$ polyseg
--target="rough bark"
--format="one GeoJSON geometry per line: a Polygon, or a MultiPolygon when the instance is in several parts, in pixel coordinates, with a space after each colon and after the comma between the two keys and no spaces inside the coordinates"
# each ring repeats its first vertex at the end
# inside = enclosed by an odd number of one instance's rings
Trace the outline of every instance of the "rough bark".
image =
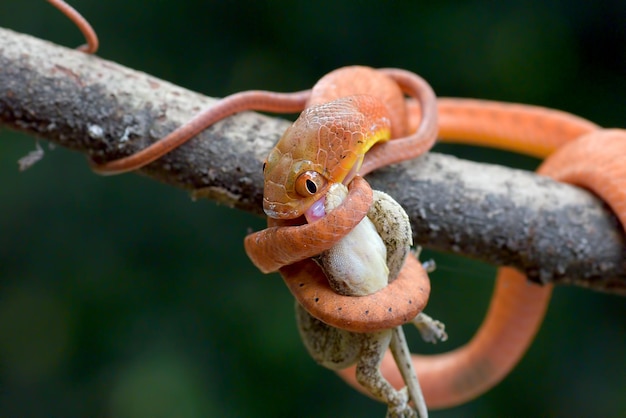
{"type": "MultiPolygon", "coordinates": [[[[623,230],[606,206],[588,192],[528,172],[492,165],[469,162],[445,155],[431,153],[418,159],[381,170],[367,177],[374,188],[386,191],[405,207],[411,219],[416,245],[462,254],[494,264],[514,266],[528,273],[532,281],[572,284],[626,296],[626,255],[623,230]]],[[[0,28],[0,124],[86,154],[95,161],[105,161],[131,154],[168,133],[215,100],[108,61],[0,28]]],[[[288,125],[287,121],[247,112],[216,124],[188,143],[142,170],[142,174],[236,208],[261,215],[262,182],[261,165],[264,157],[288,125]]]]}

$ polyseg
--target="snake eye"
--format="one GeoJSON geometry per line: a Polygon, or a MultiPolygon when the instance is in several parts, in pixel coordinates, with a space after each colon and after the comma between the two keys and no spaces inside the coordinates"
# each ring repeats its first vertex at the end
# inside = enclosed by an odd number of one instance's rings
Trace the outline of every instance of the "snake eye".
{"type": "Polygon", "coordinates": [[[313,171],[306,171],[298,176],[295,183],[295,189],[296,193],[304,197],[308,197],[314,195],[326,185],[326,179],[317,172],[313,171]]]}
{"type": "Polygon", "coordinates": [[[264,161],[262,167],[262,171],[264,174],[267,165],[267,161],[264,161]]]}

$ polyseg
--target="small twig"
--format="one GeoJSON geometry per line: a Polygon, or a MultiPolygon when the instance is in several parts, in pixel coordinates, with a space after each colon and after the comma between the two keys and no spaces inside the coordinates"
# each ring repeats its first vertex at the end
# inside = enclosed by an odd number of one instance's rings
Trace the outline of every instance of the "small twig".
{"type": "Polygon", "coordinates": [[[44,150],[40,145],[38,141],[35,144],[35,149],[31,151],[26,155],[18,160],[19,171],[24,171],[28,169],[38,162],[43,158],[44,154],[44,150]]]}
{"type": "MultiPolygon", "coordinates": [[[[431,153],[419,159],[381,170],[368,177],[373,187],[386,191],[405,207],[411,219],[415,243],[423,246],[470,256],[494,264],[512,265],[526,271],[533,281],[573,284],[626,296],[626,256],[622,229],[604,205],[587,192],[525,172],[492,165],[472,163],[444,155],[431,153]]],[[[98,161],[106,161],[133,153],[179,126],[214,100],[108,61],[0,28],[0,124],[16,129],[83,153],[98,161]]],[[[249,212],[261,214],[262,182],[261,161],[288,125],[288,121],[245,112],[218,123],[190,142],[142,170],[142,174],[190,191],[198,197],[206,197],[249,212]]]]}

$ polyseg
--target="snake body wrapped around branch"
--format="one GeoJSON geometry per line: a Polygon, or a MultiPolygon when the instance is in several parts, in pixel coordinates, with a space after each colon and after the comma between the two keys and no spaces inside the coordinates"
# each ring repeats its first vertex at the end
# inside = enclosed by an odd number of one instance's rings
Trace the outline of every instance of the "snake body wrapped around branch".
{"type": "MultiPolygon", "coordinates": [[[[421,284],[429,282],[419,262],[406,262],[396,281],[372,295],[347,301],[324,285],[325,277],[306,260],[332,246],[350,231],[365,215],[371,203],[371,191],[361,176],[383,166],[419,156],[433,145],[439,127],[439,139],[502,148],[547,159],[538,171],[542,174],[591,190],[611,207],[622,224],[626,223],[626,130],[603,130],[590,122],[566,113],[538,107],[462,99],[436,99],[428,84],[410,72],[392,69],[376,70],[364,67],[347,67],[335,71],[321,79],[312,90],[286,94],[263,91],[248,91],[229,96],[162,139],[137,153],[121,159],[93,165],[94,170],[102,174],[112,174],[135,170],[153,161],[182,144],[213,123],[237,112],[251,110],[290,113],[304,110],[301,118],[285,135],[268,158],[265,173],[264,209],[270,218],[269,228],[246,238],[245,245],[250,258],[263,271],[280,271],[298,300],[315,316],[334,326],[357,332],[374,331],[395,326],[407,321],[426,304],[428,291],[421,284]],[[325,216],[321,210],[325,191],[334,183],[350,184],[350,192],[344,204],[325,216]],[[418,103],[407,106],[402,93],[412,95],[418,103]],[[383,307],[375,316],[372,309],[383,307]]],[[[474,338],[466,345],[454,351],[436,356],[413,357],[429,408],[440,408],[460,404],[478,396],[503,379],[524,354],[540,325],[550,298],[551,286],[530,285],[522,273],[509,268],[501,268],[487,316],[474,338]]],[[[95,52],[98,40],[88,23],[61,0],[48,0],[77,24],[88,40],[85,52],[95,52]]],[[[401,387],[401,378],[390,362],[384,359],[381,368],[387,380],[401,387]]],[[[339,375],[354,384],[354,370],[344,369],[339,375]]]]}
{"type": "MultiPolygon", "coordinates": [[[[626,135],[623,130],[603,130],[590,122],[564,112],[532,106],[465,99],[436,99],[427,84],[417,76],[402,70],[375,70],[362,67],[348,67],[332,72],[332,77],[343,76],[329,83],[329,75],[322,79],[337,93],[337,87],[371,76],[386,78],[386,85],[400,95],[404,91],[419,99],[400,111],[407,118],[400,132],[415,132],[398,140],[374,134],[375,144],[350,156],[356,164],[347,173],[328,179],[319,174],[335,173],[324,165],[315,167],[311,162],[338,162],[344,154],[326,151],[317,137],[294,129],[299,135],[282,138],[294,143],[291,148],[280,142],[276,148],[282,152],[269,158],[266,164],[266,194],[264,206],[274,218],[267,219],[269,228],[246,237],[245,246],[249,256],[262,271],[280,271],[297,300],[314,316],[333,326],[353,331],[369,332],[396,326],[410,320],[426,303],[424,288],[419,286],[428,279],[420,263],[407,262],[396,281],[380,291],[363,298],[346,297],[333,292],[318,267],[307,259],[333,246],[364,217],[371,202],[371,189],[360,176],[376,168],[420,155],[431,147],[439,127],[439,139],[508,149],[539,157],[549,157],[539,172],[589,189],[607,202],[615,211],[622,222],[626,221],[625,203],[626,176],[620,156],[626,155],[626,135]],[[348,183],[351,191],[343,205],[319,219],[319,212],[310,210],[318,195],[333,182],[348,183]],[[304,164],[293,164],[295,152],[299,152],[304,164]],[[305,170],[289,172],[287,168],[305,170]],[[313,223],[305,223],[307,215],[313,223]]],[[[504,378],[523,356],[539,327],[550,299],[552,287],[530,284],[523,274],[510,268],[501,268],[487,316],[473,339],[466,345],[448,353],[431,356],[412,356],[429,408],[440,408],[458,405],[479,396],[504,378]]],[[[290,112],[307,106],[308,100],[315,96],[314,90],[297,93],[243,92],[227,97],[160,141],[129,157],[94,166],[102,174],[132,171],[160,157],[215,121],[239,111],[252,109],[290,112]]],[[[381,364],[383,375],[398,388],[404,384],[391,358],[386,357],[381,364]]],[[[338,373],[357,388],[352,367],[338,373]]],[[[348,105],[352,106],[367,93],[351,91],[348,105]]],[[[403,119],[390,117],[390,135],[394,132],[393,121],[403,119]]],[[[393,103],[407,103],[402,98],[393,103]]],[[[325,135],[332,130],[320,129],[325,135]]]]}

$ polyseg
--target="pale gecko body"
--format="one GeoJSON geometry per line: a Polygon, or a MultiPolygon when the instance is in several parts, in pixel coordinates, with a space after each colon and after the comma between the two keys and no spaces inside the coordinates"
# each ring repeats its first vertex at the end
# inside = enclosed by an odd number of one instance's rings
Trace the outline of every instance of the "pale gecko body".
{"type": "MultiPolygon", "coordinates": [[[[417,417],[426,418],[428,414],[410,357],[410,352],[401,326],[371,333],[356,333],[329,326],[311,315],[296,301],[296,317],[301,337],[311,356],[320,364],[332,370],[339,370],[356,363],[356,377],[361,386],[373,396],[388,405],[387,417],[417,417]],[[406,385],[403,389],[397,390],[380,374],[379,366],[389,346],[406,385]],[[413,402],[417,409],[410,407],[409,401],[413,402]]],[[[386,194],[375,191],[373,204],[365,218],[335,246],[316,257],[325,272],[334,291],[347,296],[364,296],[382,289],[397,276],[409,252],[413,240],[408,217],[402,208],[386,194]]],[[[325,209],[328,213],[338,206],[347,196],[347,190],[344,185],[337,184],[330,188],[325,199],[325,209]]]]}

